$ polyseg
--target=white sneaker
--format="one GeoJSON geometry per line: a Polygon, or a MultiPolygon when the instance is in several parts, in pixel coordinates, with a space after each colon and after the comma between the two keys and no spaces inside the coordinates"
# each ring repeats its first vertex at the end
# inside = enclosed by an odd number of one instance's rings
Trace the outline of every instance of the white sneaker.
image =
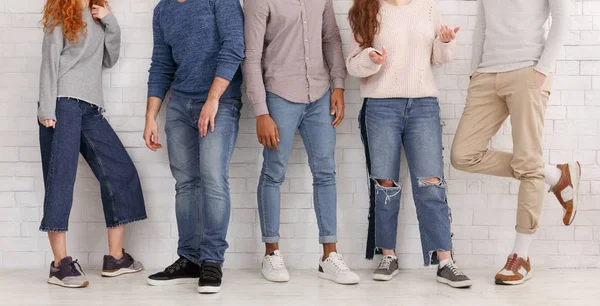
{"type": "Polygon", "coordinates": [[[319,277],[325,279],[330,280],[339,284],[358,284],[360,280],[359,276],[352,272],[344,261],[342,255],[335,252],[331,252],[326,260],[320,262],[319,267],[319,277]]]}
{"type": "Polygon", "coordinates": [[[283,258],[279,250],[277,250],[272,253],[264,257],[262,263],[261,272],[264,278],[269,281],[276,282],[289,282],[290,278],[289,274],[285,266],[283,258]]]}

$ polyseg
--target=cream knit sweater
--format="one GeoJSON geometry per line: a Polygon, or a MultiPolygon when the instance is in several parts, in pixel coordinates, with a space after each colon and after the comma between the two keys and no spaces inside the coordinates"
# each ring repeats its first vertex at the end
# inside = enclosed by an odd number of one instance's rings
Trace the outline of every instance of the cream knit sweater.
{"type": "Polygon", "coordinates": [[[438,66],[449,62],[454,54],[455,40],[449,43],[443,43],[437,38],[441,22],[440,12],[434,0],[415,0],[404,6],[395,6],[381,0],[380,17],[380,30],[375,37],[372,48],[362,48],[354,41],[354,48],[347,59],[347,69],[350,75],[361,78],[360,84],[361,98],[406,98],[437,97],[439,93],[437,88],[431,66],[438,66]],[[374,48],[381,51],[383,46],[387,49],[388,57],[387,62],[382,65],[377,65],[370,60],[369,54],[374,48]]]}

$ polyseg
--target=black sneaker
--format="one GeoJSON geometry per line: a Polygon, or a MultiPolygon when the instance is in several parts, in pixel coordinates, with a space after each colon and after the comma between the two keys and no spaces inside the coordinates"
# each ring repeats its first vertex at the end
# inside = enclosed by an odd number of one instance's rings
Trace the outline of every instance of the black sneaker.
{"type": "Polygon", "coordinates": [[[194,283],[199,278],[200,274],[200,267],[196,264],[181,256],[178,260],[168,267],[163,271],[149,276],[147,281],[148,285],[157,286],[163,286],[180,284],[189,283],[194,283]]]}
{"type": "Polygon", "coordinates": [[[448,285],[455,288],[467,288],[472,286],[472,282],[460,269],[453,261],[451,258],[448,263],[444,266],[439,266],[437,273],[437,281],[448,285]]]}
{"type": "Polygon", "coordinates": [[[123,248],[123,257],[118,260],[113,257],[109,255],[105,255],[103,259],[103,266],[102,270],[101,275],[105,277],[114,277],[126,274],[136,273],[144,269],[143,265],[139,261],[135,261],[131,255],[125,252],[123,248]]]}
{"type": "Polygon", "coordinates": [[[220,264],[212,262],[204,262],[201,267],[200,277],[198,283],[198,293],[218,293],[221,288],[222,279],[223,275],[222,270],[220,264]]]}

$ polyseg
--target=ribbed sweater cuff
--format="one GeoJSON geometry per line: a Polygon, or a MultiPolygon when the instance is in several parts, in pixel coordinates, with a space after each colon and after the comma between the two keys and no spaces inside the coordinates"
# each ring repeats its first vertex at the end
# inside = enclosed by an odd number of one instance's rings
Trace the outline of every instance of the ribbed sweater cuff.
{"type": "Polygon", "coordinates": [[[254,103],[253,105],[253,109],[255,116],[256,117],[267,114],[269,114],[268,108],[266,102],[261,102],[263,103],[254,103]]]}

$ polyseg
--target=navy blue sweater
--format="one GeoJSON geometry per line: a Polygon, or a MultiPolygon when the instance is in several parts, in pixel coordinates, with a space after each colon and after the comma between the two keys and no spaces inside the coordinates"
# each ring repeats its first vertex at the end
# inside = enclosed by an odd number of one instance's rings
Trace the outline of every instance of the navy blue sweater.
{"type": "Polygon", "coordinates": [[[240,87],[242,82],[242,76],[240,70],[240,65],[244,57],[244,44],[243,13],[238,0],[186,0],[182,2],[175,0],[161,0],[155,7],[153,19],[153,26],[154,46],[148,84],[148,96],[164,99],[167,91],[172,87],[173,93],[180,97],[191,99],[205,100],[215,76],[232,81],[223,95],[222,98],[238,98],[242,96],[240,87]]]}

